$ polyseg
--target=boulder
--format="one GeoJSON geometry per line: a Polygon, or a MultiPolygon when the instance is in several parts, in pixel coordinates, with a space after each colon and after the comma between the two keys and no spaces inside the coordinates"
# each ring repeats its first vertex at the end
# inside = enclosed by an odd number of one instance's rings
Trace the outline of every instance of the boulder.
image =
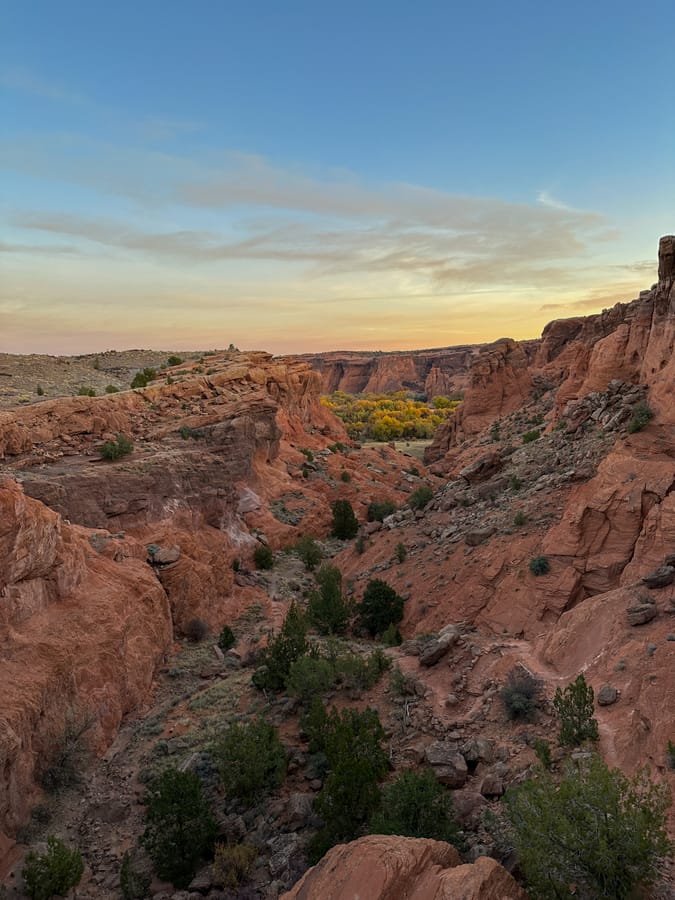
{"type": "Polygon", "coordinates": [[[642,583],[647,587],[651,589],[661,588],[669,586],[675,579],[675,567],[671,565],[663,565],[652,572],[642,579],[642,583]]]}
{"type": "Polygon", "coordinates": [[[502,796],[505,790],[502,778],[497,773],[487,773],[483,779],[481,784],[480,791],[483,796],[491,798],[502,796]]]}
{"type": "Polygon", "coordinates": [[[437,638],[433,639],[423,646],[420,652],[419,659],[420,665],[427,667],[434,665],[444,656],[447,651],[459,638],[459,630],[453,625],[448,625],[439,634],[437,638]]]}
{"type": "Polygon", "coordinates": [[[658,612],[656,604],[652,601],[642,599],[628,607],[627,612],[627,621],[629,626],[636,626],[648,623],[656,617],[658,612]]]}
{"type": "Polygon", "coordinates": [[[332,848],[317,865],[307,871],[303,877],[281,900],[350,900],[357,897],[366,900],[479,900],[527,900],[527,896],[511,876],[493,859],[481,856],[475,863],[463,865],[455,848],[444,842],[395,836],[370,835],[332,848]]]}
{"type": "Polygon", "coordinates": [[[617,701],[618,697],[618,692],[616,688],[608,684],[604,684],[600,689],[597,696],[597,701],[598,705],[603,706],[611,705],[617,701]]]}
{"type": "Polygon", "coordinates": [[[468,768],[464,758],[458,750],[455,742],[447,741],[435,741],[426,748],[426,762],[431,766],[437,779],[442,783],[453,788],[458,788],[464,785],[468,776],[468,768]]]}

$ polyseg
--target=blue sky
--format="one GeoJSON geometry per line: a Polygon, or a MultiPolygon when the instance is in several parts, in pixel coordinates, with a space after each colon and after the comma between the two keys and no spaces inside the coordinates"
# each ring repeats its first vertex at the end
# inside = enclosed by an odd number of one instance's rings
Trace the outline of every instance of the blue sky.
{"type": "Polygon", "coordinates": [[[536,335],[550,318],[588,313],[630,298],[654,281],[657,237],[675,231],[675,125],[671,97],[675,3],[615,3],[469,2],[170,2],[13,2],[0,2],[0,74],[2,129],[0,137],[0,351],[85,352],[116,346],[213,347],[231,343],[286,353],[336,348],[413,348],[536,335]]]}

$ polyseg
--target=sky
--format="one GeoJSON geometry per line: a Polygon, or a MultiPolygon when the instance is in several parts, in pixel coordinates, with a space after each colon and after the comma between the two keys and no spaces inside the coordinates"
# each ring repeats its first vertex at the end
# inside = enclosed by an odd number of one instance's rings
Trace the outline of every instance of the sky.
{"type": "Polygon", "coordinates": [[[281,354],[338,349],[414,349],[537,336],[550,319],[587,314],[633,298],[655,281],[658,237],[675,232],[675,117],[672,110],[672,42],[675,31],[673,0],[568,0],[564,3],[523,0],[416,0],[312,0],[0,0],[0,352],[85,353],[115,348],[210,349],[234,345],[281,354]]]}

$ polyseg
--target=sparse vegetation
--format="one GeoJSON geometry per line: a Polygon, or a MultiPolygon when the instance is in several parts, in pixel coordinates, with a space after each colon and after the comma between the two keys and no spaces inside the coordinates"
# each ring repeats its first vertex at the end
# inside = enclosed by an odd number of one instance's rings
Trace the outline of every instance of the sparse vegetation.
{"type": "Polygon", "coordinates": [[[94,388],[89,386],[82,386],[78,390],[76,395],[80,396],[96,397],[96,392],[94,388]]]}
{"type": "Polygon", "coordinates": [[[550,564],[548,558],[540,554],[532,559],[529,564],[529,570],[533,575],[538,576],[548,574],[550,570],[550,564]]]}
{"type": "Polygon", "coordinates": [[[509,672],[506,682],[500,691],[500,695],[508,718],[512,720],[519,720],[530,721],[540,707],[543,697],[543,686],[541,681],[520,665],[509,672]]]}
{"type": "Polygon", "coordinates": [[[324,564],[317,573],[316,578],[318,585],[318,589],[310,594],[308,602],[308,616],[311,622],[324,634],[339,634],[345,631],[353,612],[352,605],[343,595],[342,586],[342,576],[340,570],[335,566],[324,564]]]}
{"type": "Polygon", "coordinates": [[[596,741],[598,737],[598,724],[593,715],[594,711],[594,695],[593,688],[587,684],[583,674],[579,674],[576,679],[563,690],[557,687],[553,703],[560,720],[559,742],[563,745],[577,746],[587,740],[596,741]]]}
{"type": "Polygon", "coordinates": [[[257,569],[262,570],[268,570],[273,568],[274,562],[274,554],[271,548],[266,544],[258,544],[254,551],[254,562],[257,569]]]}
{"type": "Polygon", "coordinates": [[[640,402],[634,408],[632,417],[628,423],[628,433],[636,433],[644,429],[654,416],[653,410],[644,402],[640,402]]]}
{"type": "Polygon", "coordinates": [[[148,895],[151,879],[150,874],[136,869],[133,865],[128,851],[124,852],[120,869],[120,889],[124,900],[144,900],[148,895]]]}
{"type": "Polygon", "coordinates": [[[182,364],[184,360],[180,357],[176,355],[170,355],[167,360],[166,365],[169,367],[173,367],[182,364]]]}
{"type": "Polygon", "coordinates": [[[396,547],[395,552],[396,557],[399,563],[403,563],[407,557],[407,550],[405,546],[402,542],[399,542],[396,547]]]}
{"type": "Polygon", "coordinates": [[[332,534],[339,539],[344,540],[350,539],[356,536],[359,525],[352,506],[348,500],[344,499],[338,499],[332,505],[332,534]]]}
{"type": "Polygon", "coordinates": [[[533,429],[526,432],[522,435],[522,440],[523,444],[527,444],[535,441],[539,439],[541,435],[541,431],[537,429],[533,429]]]}
{"type": "Polygon", "coordinates": [[[231,725],[213,747],[212,754],[217,764],[224,787],[228,796],[242,801],[249,806],[266,793],[279,787],[283,782],[286,772],[286,753],[275,728],[261,718],[250,723],[231,725]]]}
{"type": "Polygon", "coordinates": [[[114,385],[110,384],[108,384],[105,388],[105,392],[108,394],[119,392],[119,388],[114,385]]]}
{"type": "Polygon", "coordinates": [[[536,738],[533,743],[533,747],[536,755],[540,763],[545,770],[550,770],[552,767],[552,757],[550,745],[547,740],[540,738],[536,738]]]}
{"type": "Polygon", "coordinates": [[[638,887],[649,884],[655,877],[659,859],[666,856],[671,848],[666,831],[666,811],[671,801],[666,785],[656,786],[650,781],[648,771],[643,769],[630,781],[618,769],[611,769],[595,754],[589,762],[582,761],[578,767],[571,765],[557,784],[548,772],[541,770],[532,779],[506,792],[504,804],[518,861],[532,895],[547,900],[571,896],[570,886],[574,885],[574,895],[599,900],[626,900],[635,896],[638,887]]]}
{"type": "Polygon", "coordinates": [[[153,862],[157,873],[162,878],[170,881],[177,887],[186,887],[191,880],[201,860],[211,851],[216,833],[216,827],[210,807],[204,795],[201,782],[198,776],[192,772],[182,772],[174,768],[168,768],[152,782],[147,796],[146,827],[141,841],[153,862]]]}
{"type": "Polygon", "coordinates": [[[308,571],[313,571],[320,562],[323,555],[319,544],[310,535],[304,535],[295,543],[294,551],[303,563],[308,571]]]}
{"type": "Polygon", "coordinates": [[[41,384],[37,384],[36,390],[36,394],[39,396],[43,396],[45,392],[44,393],[44,389],[41,384]]]}
{"type": "Polygon", "coordinates": [[[236,643],[236,638],[230,626],[224,625],[218,637],[218,647],[224,652],[226,652],[232,648],[236,643]]]}
{"type": "Polygon", "coordinates": [[[351,474],[346,470],[342,470],[340,474],[340,478],[343,483],[350,483],[351,481],[351,474]]]}
{"type": "Polygon", "coordinates": [[[184,627],[184,634],[189,640],[195,643],[203,641],[209,633],[209,628],[206,622],[202,619],[198,617],[193,617],[188,621],[184,627]]]}
{"type": "Polygon", "coordinates": [[[157,371],[153,368],[147,367],[135,374],[131,382],[131,388],[145,388],[149,382],[157,378],[157,371]]]}
{"type": "Polygon", "coordinates": [[[259,659],[259,666],[253,676],[253,682],[255,686],[262,690],[278,691],[283,689],[293,662],[308,652],[309,646],[306,637],[307,626],[304,615],[296,604],[292,603],[283,624],[278,636],[270,641],[267,647],[262,650],[259,659]]]}
{"type": "Polygon", "coordinates": [[[391,625],[400,622],[403,616],[404,601],[388,583],[380,579],[373,579],[368,582],[361,602],[357,607],[358,616],[363,627],[373,636],[381,634],[391,625]]]}
{"type": "Polygon", "coordinates": [[[405,771],[383,788],[380,808],[370,821],[369,830],[373,834],[396,835],[421,838],[430,838],[455,844],[461,844],[459,827],[455,817],[451,794],[439,782],[430,768],[420,772],[412,770],[405,771]]]}
{"type": "Polygon", "coordinates": [[[26,892],[32,900],[50,900],[54,895],[65,896],[70,889],[78,885],[84,871],[84,864],[80,853],[74,849],[70,850],[63,841],[54,836],[48,836],[46,853],[40,854],[30,850],[26,855],[22,872],[26,892]]]}
{"type": "Polygon", "coordinates": [[[368,507],[367,516],[367,520],[370,522],[377,521],[382,522],[384,518],[390,515],[396,511],[396,505],[392,500],[386,499],[378,501],[373,500],[368,507]]]}
{"type": "Polygon", "coordinates": [[[513,522],[516,527],[520,527],[524,525],[527,520],[525,515],[522,511],[518,511],[514,516],[513,522]]]}
{"type": "Polygon", "coordinates": [[[403,641],[400,631],[396,625],[392,622],[382,633],[381,640],[384,646],[390,647],[399,646],[403,641]]]}
{"type": "Polygon", "coordinates": [[[669,740],[667,744],[667,760],[669,768],[675,770],[675,743],[669,740]]]}
{"type": "Polygon", "coordinates": [[[422,485],[411,494],[409,500],[409,506],[415,510],[420,510],[426,507],[433,497],[433,491],[428,485],[422,485]]]}
{"type": "Polygon", "coordinates": [[[133,450],[133,442],[124,435],[119,433],[116,440],[108,440],[102,446],[100,452],[102,457],[109,461],[115,461],[126,455],[130,454],[133,450]]]}
{"type": "Polygon", "coordinates": [[[215,850],[213,868],[214,877],[216,882],[232,892],[246,880],[258,854],[254,846],[241,844],[217,844],[215,850]]]}

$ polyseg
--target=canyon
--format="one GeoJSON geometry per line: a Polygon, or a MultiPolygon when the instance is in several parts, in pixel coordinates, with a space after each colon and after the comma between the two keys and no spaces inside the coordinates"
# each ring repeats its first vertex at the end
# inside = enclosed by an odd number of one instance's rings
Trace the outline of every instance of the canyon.
{"type": "MultiPolygon", "coordinates": [[[[147,387],[96,397],[59,397],[0,411],[0,663],[0,855],[7,875],[23,853],[21,838],[66,736],[80,729],[93,758],[108,758],[132,725],[146,717],[159,683],[168,686],[195,618],[212,633],[257,611],[256,640],[241,627],[233,673],[213,653],[193,681],[236,678],[238,697],[252,697],[249,670],[238,663],[283,620],[290,599],[301,599],[312,578],[283,560],[269,575],[254,571],[253,552],[263,543],[280,554],[304,533],[322,541],[358,600],[370,578],[383,576],[405,599],[402,646],[387,651],[411,686],[409,699],[399,702],[381,686],[365,698],[387,717],[395,765],[420,764],[435,743],[450,742],[471,764],[453,794],[467,824],[535,762],[529,726],[506,724],[498,693],[509,672],[519,665],[540,678],[548,694],[580,674],[613,700],[596,708],[603,757],[630,775],[647,762],[657,778],[675,788],[665,749],[674,736],[675,578],[675,487],[675,237],[665,237],[659,248],[659,282],[637,298],[596,315],[551,322],[537,341],[501,340],[488,345],[396,354],[340,353],[278,359],[264,353],[220,352],[209,357],[209,375],[195,362],[171,369],[147,387]],[[439,428],[422,464],[389,446],[354,446],[319,397],[327,391],[378,392],[405,389],[431,396],[464,393],[455,415],[439,428]],[[348,498],[360,523],[361,545],[330,539],[331,502],[348,498]],[[430,663],[419,635],[439,635],[452,624],[459,636],[430,663]],[[133,452],[113,462],[101,458],[101,445],[120,433],[133,441],[133,452]],[[387,497],[399,508],[382,522],[367,522],[369,503],[387,497]],[[420,485],[433,487],[433,499],[421,510],[407,504],[420,485]],[[529,562],[545,557],[547,570],[535,575],[529,562]],[[644,408],[650,413],[639,428],[632,425],[644,408]]],[[[419,897],[525,897],[510,874],[478,850],[465,866],[449,845],[370,836],[334,848],[293,887],[303,842],[295,842],[284,867],[270,850],[267,896],[344,898],[369,875],[371,896],[399,900],[407,878],[419,897]]],[[[94,850],[84,897],[116,896],[104,864],[97,882],[94,850]]],[[[189,717],[189,699],[162,724],[160,740],[175,740],[189,717]]],[[[534,732],[554,739],[555,719],[548,708],[534,732]]],[[[121,830],[110,844],[121,854],[133,832],[121,830]]],[[[664,872],[662,889],[672,887],[672,872],[664,872]]],[[[142,805],[130,789],[130,810],[142,805]]]]}

